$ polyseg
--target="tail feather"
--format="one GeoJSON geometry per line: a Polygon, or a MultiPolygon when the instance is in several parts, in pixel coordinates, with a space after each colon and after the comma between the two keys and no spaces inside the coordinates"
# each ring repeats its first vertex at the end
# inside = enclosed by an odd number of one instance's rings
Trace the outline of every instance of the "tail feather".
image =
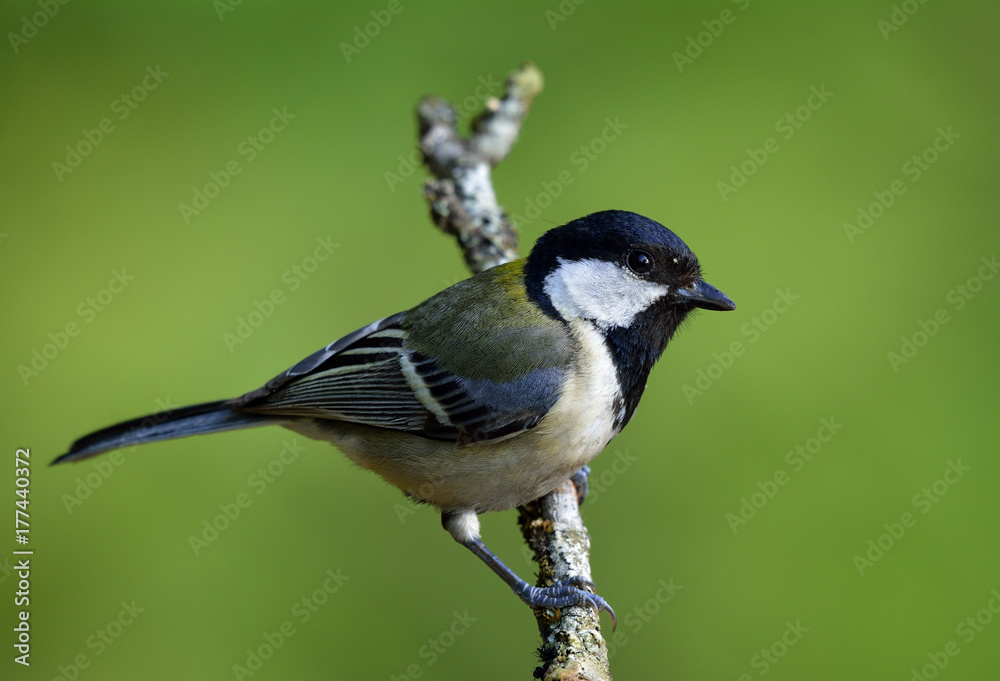
{"type": "Polygon", "coordinates": [[[67,453],[55,459],[51,465],[84,459],[107,451],[151,442],[272,424],[276,419],[236,412],[224,400],[179,408],[123,422],[94,432],[75,441],[67,453]]]}

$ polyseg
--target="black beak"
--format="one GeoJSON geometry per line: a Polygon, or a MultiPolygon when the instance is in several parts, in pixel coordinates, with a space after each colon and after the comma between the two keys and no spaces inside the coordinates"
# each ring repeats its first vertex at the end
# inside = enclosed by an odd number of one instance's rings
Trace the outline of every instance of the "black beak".
{"type": "Polygon", "coordinates": [[[703,309],[722,311],[731,311],[736,309],[735,304],[723,293],[713,286],[702,280],[698,280],[690,289],[679,288],[675,290],[679,302],[703,309]]]}

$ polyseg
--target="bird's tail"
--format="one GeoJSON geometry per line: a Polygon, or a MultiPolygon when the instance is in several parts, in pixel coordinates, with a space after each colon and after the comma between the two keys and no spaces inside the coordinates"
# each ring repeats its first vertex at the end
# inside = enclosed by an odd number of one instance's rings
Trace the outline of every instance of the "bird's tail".
{"type": "Polygon", "coordinates": [[[68,452],[54,460],[51,465],[80,460],[108,451],[140,444],[190,436],[265,425],[276,423],[276,419],[240,413],[232,409],[225,400],[179,408],[123,422],[94,432],[75,441],[68,452]]]}

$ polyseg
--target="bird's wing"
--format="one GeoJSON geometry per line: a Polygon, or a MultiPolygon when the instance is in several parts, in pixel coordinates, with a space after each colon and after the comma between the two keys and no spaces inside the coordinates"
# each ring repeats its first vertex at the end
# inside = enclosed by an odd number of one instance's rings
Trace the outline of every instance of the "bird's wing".
{"type": "Polygon", "coordinates": [[[537,425],[558,398],[569,363],[569,337],[561,323],[545,318],[526,326],[523,314],[512,329],[506,311],[499,308],[498,289],[489,289],[470,307],[458,284],[422,304],[428,308],[401,313],[366,326],[311,355],[259,389],[233,401],[236,410],[265,415],[331,419],[414,433],[431,438],[470,444],[512,435],[537,425]],[[449,363],[436,358],[449,356],[449,363]]]}

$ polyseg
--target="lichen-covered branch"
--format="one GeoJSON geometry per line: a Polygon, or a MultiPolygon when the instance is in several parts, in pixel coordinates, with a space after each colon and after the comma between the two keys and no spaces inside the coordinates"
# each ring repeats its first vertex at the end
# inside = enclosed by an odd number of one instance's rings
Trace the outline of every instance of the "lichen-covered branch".
{"type": "MultiPolygon", "coordinates": [[[[517,236],[494,192],[490,170],[509,154],[534,97],[542,90],[542,73],[528,62],[508,76],[504,98],[487,100],[484,111],[473,121],[471,134],[465,138],[458,132],[456,111],[448,102],[434,96],[425,97],[418,106],[419,140],[424,160],[434,177],[425,181],[424,190],[434,224],[457,239],[470,269],[477,273],[517,257],[517,236]]],[[[574,485],[568,481],[553,492],[521,508],[519,518],[523,534],[533,550],[539,566],[538,586],[545,586],[574,575],[590,579],[589,538],[581,519],[574,485]]],[[[588,607],[572,607],[557,611],[537,611],[542,643],[539,650],[543,665],[535,670],[535,678],[596,681],[612,679],[598,616],[588,607]]]]}
{"type": "Polygon", "coordinates": [[[443,99],[427,96],[418,104],[419,141],[424,160],[435,178],[425,181],[424,192],[430,206],[432,221],[445,232],[456,236],[471,270],[476,273],[517,257],[517,236],[504,211],[497,201],[491,180],[491,169],[508,154],[517,139],[521,124],[534,98],[542,89],[542,74],[534,65],[527,63],[508,77],[503,99],[490,98],[486,103],[485,110],[473,121],[472,134],[466,139],[457,132],[457,116],[453,107],[443,99]]]}
{"type": "MultiPolygon", "coordinates": [[[[590,539],[580,515],[575,486],[568,481],[551,493],[520,509],[519,521],[523,535],[533,550],[540,567],[539,585],[576,576],[591,580],[589,561],[590,539]]],[[[547,681],[608,680],[612,678],[609,666],[607,645],[601,633],[599,615],[589,608],[573,607],[564,610],[553,618],[546,612],[536,613],[543,643],[539,651],[543,666],[536,671],[536,677],[547,681]]]]}

